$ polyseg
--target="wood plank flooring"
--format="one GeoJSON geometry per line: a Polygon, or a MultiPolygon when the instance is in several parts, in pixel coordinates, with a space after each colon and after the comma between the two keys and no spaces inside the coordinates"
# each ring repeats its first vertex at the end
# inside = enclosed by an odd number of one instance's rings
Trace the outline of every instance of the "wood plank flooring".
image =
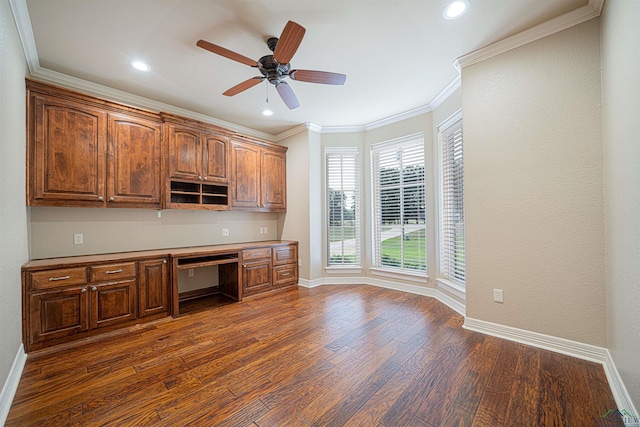
{"type": "Polygon", "coordinates": [[[240,303],[230,303],[218,296],[182,304],[180,318],[135,328],[124,334],[54,352],[29,357],[7,421],[6,426],[363,426],[594,426],[598,417],[616,406],[600,365],[465,330],[462,317],[433,298],[362,285],[358,286],[326,286],[312,289],[294,288],[248,299],[240,303]]]}

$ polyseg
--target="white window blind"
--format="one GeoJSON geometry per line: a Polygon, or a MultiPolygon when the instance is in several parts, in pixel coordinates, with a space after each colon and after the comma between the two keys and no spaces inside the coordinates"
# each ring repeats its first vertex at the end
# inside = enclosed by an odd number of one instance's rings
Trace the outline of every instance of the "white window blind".
{"type": "Polygon", "coordinates": [[[417,272],[426,272],[426,236],[424,144],[422,135],[415,135],[399,140],[376,144],[372,148],[373,253],[373,267],[384,269],[417,272]]]}
{"type": "Polygon", "coordinates": [[[360,225],[359,221],[360,211],[360,161],[357,149],[338,148],[326,149],[326,179],[328,247],[328,253],[327,262],[328,266],[355,265],[360,265],[360,225]]]}
{"type": "Polygon", "coordinates": [[[450,125],[440,133],[441,155],[441,185],[440,192],[441,196],[440,253],[440,275],[444,278],[463,286],[466,280],[465,231],[463,153],[463,135],[462,120],[460,119],[450,125]]]}

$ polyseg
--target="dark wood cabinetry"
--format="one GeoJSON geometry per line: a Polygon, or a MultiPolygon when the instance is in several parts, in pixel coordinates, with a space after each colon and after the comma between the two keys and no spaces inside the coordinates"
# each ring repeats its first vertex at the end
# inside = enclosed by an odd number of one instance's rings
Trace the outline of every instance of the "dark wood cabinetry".
{"type": "Polygon", "coordinates": [[[200,122],[187,120],[173,115],[163,114],[163,118],[167,121],[166,126],[167,141],[168,182],[166,198],[166,206],[172,208],[210,209],[217,210],[226,210],[230,208],[228,193],[229,171],[229,140],[223,129],[200,122]]]}
{"type": "Polygon", "coordinates": [[[124,114],[110,113],[108,117],[107,179],[107,204],[118,204],[141,205],[158,208],[162,207],[161,191],[162,187],[161,160],[161,123],[131,116],[124,114]]]}
{"type": "Polygon", "coordinates": [[[67,90],[27,80],[28,102],[27,117],[28,121],[27,178],[28,205],[37,206],[143,207],[161,208],[161,126],[159,117],[148,112],[100,100],[67,90]]]}
{"type": "Polygon", "coordinates": [[[232,183],[232,207],[238,209],[277,212],[286,212],[286,162],[285,158],[286,148],[279,149],[263,146],[259,144],[242,140],[233,140],[231,157],[233,182],[232,183]]]}
{"type": "Polygon", "coordinates": [[[243,290],[243,295],[248,296],[284,287],[298,284],[298,269],[297,243],[288,243],[278,245],[271,245],[267,247],[262,247],[247,249],[242,252],[243,290]]]}
{"type": "Polygon", "coordinates": [[[95,262],[65,263],[63,268],[35,268],[23,269],[23,290],[26,316],[25,331],[25,345],[28,350],[38,349],[47,345],[60,343],[86,336],[103,329],[111,329],[132,323],[139,318],[155,314],[166,317],[169,313],[168,298],[169,273],[166,264],[166,258],[153,260],[121,259],[116,262],[95,262]]]}
{"type": "Polygon", "coordinates": [[[240,135],[221,127],[167,113],[151,112],[27,79],[27,118],[28,122],[27,173],[27,204],[33,206],[63,206],[197,209],[220,210],[239,209],[270,212],[286,212],[286,148],[240,135]]]}
{"type": "Polygon", "coordinates": [[[28,153],[30,174],[28,178],[29,201],[31,205],[80,204],[102,204],[104,200],[104,185],[107,115],[104,111],[87,105],[45,94],[31,93],[29,99],[29,135],[30,139],[28,153]]]}
{"type": "Polygon", "coordinates": [[[294,241],[267,241],[263,242],[180,248],[38,260],[27,262],[22,268],[23,314],[23,342],[28,352],[121,328],[171,315],[179,317],[178,270],[214,266],[218,266],[219,292],[234,301],[241,301],[244,297],[298,284],[298,243],[294,241]]]}
{"type": "Polygon", "coordinates": [[[169,312],[169,285],[168,262],[165,257],[160,259],[140,261],[139,266],[139,314],[141,318],[144,317],[159,314],[165,314],[169,312]]]}

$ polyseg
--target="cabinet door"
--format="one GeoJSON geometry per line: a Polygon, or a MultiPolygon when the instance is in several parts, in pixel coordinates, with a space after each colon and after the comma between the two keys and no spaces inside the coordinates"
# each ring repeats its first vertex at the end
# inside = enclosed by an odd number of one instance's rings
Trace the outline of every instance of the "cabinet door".
{"type": "Polygon", "coordinates": [[[228,140],[217,135],[204,134],[202,138],[203,142],[203,180],[221,183],[228,183],[228,140]]]}
{"type": "Polygon", "coordinates": [[[239,208],[258,209],[260,206],[260,159],[261,152],[260,148],[252,145],[239,143],[232,143],[232,206],[239,208]]]}
{"type": "Polygon", "coordinates": [[[31,294],[30,299],[29,328],[29,344],[34,344],[59,338],[70,336],[89,329],[88,302],[88,294],[86,286],[79,288],[48,292],[31,294]]]}
{"type": "Polygon", "coordinates": [[[169,173],[171,178],[184,178],[199,181],[202,173],[201,168],[202,160],[201,156],[202,152],[200,137],[200,132],[189,128],[175,125],[169,125],[169,148],[168,152],[169,160],[169,173]]]}
{"type": "Polygon", "coordinates": [[[29,141],[30,162],[29,166],[30,194],[29,201],[31,205],[56,205],[50,201],[66,202],[103,202],[104,196],[106,138],[107,121],[106,113],[82,104],[45,95],[33,95],[31,99],[33,105],[30,128],[29,141]]]}
{"type": "Polygon", "coordinates": [[[91,286],[91,318],[90,325],[92,329],[100,328],[127,322],[136,318],[136,279],[131,279],[125,281],[94,285],[91,286]]]}
{"type": "Polygon", "coordinates": [[[157,260],[140,261],[139,266],[139,316],[143,317],[160,313],[168,314],[169,308],[169,281],[167,263],[167,259],[159,259],[157,260]]]}
{"type": "Polygon", "coordinates": [[[262,261],[259,261],[243,264],[242,275],[243,296],[252,295],[272,289],[271,280],[272,267],[270,260],[266,260],[262,261]]]}
{"type": "Polygon", "coordinates": [[[108,127],[109,141],[107,155],[107,202],[111,204],[118,203],[141,204],[147,207],[160,207],[161,201],[161,172],[160,163],[161,125],[156,122],[128,116],[121,114],[109,114],[108,121],[108,127]]]}
{"type": "Polygon", "coordinates": [[[261,179],[262,183],[261,190],[261,209],[271,211],[286,211],[286,171],[285,154],[278,152],[268,150],[264,150],[261,159],[261,179]]]}

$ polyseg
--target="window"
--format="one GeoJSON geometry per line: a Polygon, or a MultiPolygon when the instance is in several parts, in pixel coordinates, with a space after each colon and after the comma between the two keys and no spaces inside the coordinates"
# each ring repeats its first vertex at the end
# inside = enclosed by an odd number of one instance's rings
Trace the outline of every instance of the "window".
{"type": "Polygon", "coordinates": [[[401,272],[426,273],[425,171],[424,154],[424,142],[422,133],[396,140],[373,145],[371,150],[372,160],[373,242],[373,267],[389,270],[397,270],[401,272]]]}
{"type": "Polygon", "coordinates": [[[360,196],[359,191],[360,181],[359,154],[357,149],[343,148],[327,148],[326,153],[326,183],[327,207],[328,253],[327,262],[328,266],[360,266],[360,229],[359,225],[360,207],[360,196]]]}
{"type": "Polygon", "coordinates": [[[440,276],[461,286],[465,286],[466,274],[465,240],[464,184],[463,163],[463,132],[461,114],[459,113],[439,127],[440,141],[440,259],[440,276]]]}

